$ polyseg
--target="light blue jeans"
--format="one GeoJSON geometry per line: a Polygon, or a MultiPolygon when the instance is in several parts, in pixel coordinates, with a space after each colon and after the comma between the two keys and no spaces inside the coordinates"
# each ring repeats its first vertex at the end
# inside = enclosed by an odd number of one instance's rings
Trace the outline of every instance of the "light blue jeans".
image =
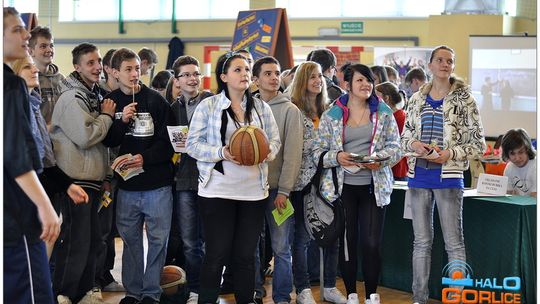
{"type": "Polygon", "coordinates": [[[172,189],[170,185],[156,189],[145,191],[126,191],[119,188],[117,196],[117,215],[116,222],[119,234],[124,242],[122,260],[122,281],[126,291],[126,295],[140,300],[144,297],[150,297],[158,301],[162,291],[160,287],[160,275],[165,262],[167,242],[171,226],[172,212],[172,189]],[[148,248],[146,270],[144,266],[143,231],[143,223],[146,223],[146,230],[148,241],[148,248]]]}
{"type": "Polygon", "coordinates": [[[466,258],[462,220],[463,190],[458,188],[436,189],[410,188],[406,194],[412,203],[412,219],[414,233],[413,264],[413,282],[412,286],[413,294],[413,302],[417,302],[421,304],[427,303],[428,297],[428,283],[430,274],[431,258],[434,231],[433,226],[433,215],[435,203],[437,206],[438,214],[445,244],[445,249],[447,253],[449,261],[460,260],[465,262],[466,258]]]}
{"type": "MultiPolygon", "coordinates": [[[[277,189],[270,189],[268,201],[265,211],[265,218],[268,225],[269,229],[274,260],[274,267],[272,285],[272,298],[275,303],[282,302],[291,302],[290,294],[293,286],[292,279],[291,243],[292,231],[294,224],[294,216],[290,216],[285,222],[278,226],[273,217],[272,212],[275,208],[274,201],[277,195],[277,189]]],[[[263,283],[260,274],[260,266],[259,251],[257,247],[255,262],[255,290],[261,290],[263,283]]]]}
{"type": "Polygon", "coordinates": [[[196,191],[188,191],[176,191],[174,198],[174,204],[177,206],[175,215],[179,226],[180,233],[183,244],[183,250],[185,258],[185,268],[189,290],[198,294],[200,280],[199,279],[201,266],[204,255],[204,247],[202,227],[197,200],[198,195],[196,191]]]}

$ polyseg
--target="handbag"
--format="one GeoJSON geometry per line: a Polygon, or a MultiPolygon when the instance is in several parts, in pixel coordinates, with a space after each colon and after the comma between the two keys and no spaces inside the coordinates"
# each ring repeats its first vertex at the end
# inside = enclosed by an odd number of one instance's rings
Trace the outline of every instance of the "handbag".
{"type": "Polygon", "coordinates": [[[325,151],[320,156],[316,172],[304,193],[304,214],[306,230],[312,239],[321,247],[327,247],[333,245],[338,238],[343,235],[345,228],[345,213],[343,204],[339,195],[334,201],[327,201],[321,193],[320,188],[320,182],[323,170],[332,170],[332,176],[335,194],[338,195],[338,184],[336,167],[328,169],[323,168],[323,158],[327,151],[325,151]]]}

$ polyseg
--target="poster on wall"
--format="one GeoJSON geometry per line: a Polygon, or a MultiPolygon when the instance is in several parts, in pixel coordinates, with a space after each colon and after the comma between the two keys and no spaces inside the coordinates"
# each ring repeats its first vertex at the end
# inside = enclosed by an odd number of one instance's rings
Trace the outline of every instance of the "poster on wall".
{"type": "Polygon", "coordinates": [[[275,8],[273,9],[267,9],[244,11],[239,12],[235,28],[234,36],[231,49],[234,50],[246,49],[250,51],[255,60],[265,56],[274,56],[280,63],[283,70],[293,66],[293,61],[291,40],[288,25],[286,10],[282,8],[275,8]]]}

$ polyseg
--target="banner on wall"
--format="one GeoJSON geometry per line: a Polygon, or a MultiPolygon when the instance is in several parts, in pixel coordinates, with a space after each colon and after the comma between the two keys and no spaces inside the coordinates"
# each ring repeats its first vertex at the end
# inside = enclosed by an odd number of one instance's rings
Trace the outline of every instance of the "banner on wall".
{"type": "Polygon", "coordinates": [[[282,8],[276,8],[272,9],[267,9],[244,11],[239,12],[235,28],[234,36],[231,49],[234,50],[246,49],[250,51],[255,60],[265,56],[273,56],[279,61],[282,69],[287,69],[293,66],[292,48],[286,10],[282,8]]]}

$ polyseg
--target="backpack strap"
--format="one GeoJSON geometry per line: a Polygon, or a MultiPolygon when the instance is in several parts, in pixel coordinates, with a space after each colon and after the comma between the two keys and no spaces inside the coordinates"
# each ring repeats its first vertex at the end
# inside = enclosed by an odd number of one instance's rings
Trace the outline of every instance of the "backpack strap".
{"type": "MultiPolygon", "coordinates": [[[[228,121],[227,113],[227,109],[222,110],[221,120],[221,124],[220,131],[222,146],[225,146],[225,140],[227,127],[228,121]]],[[[223,164],[223,160],[220,160],[215,164],[214,169],[219,172],[223,174],[224,174],[223,164]]]]}
{"type": "MultiPolygon", "coordinates": [[[[323,169],[323,159],[326,154],[329,151],[325,151],[323,152],[322,152],[319,158],[319,162],[318,163],[316,172],[311,181],[312,184],[316,186],[318,190],[320,186],[320,181],[323,169]]],[[[338,182],[336,166],[331,168],[332,172],[332,176],[335,192],[335,194],[338,194],[338,182]]]]}

